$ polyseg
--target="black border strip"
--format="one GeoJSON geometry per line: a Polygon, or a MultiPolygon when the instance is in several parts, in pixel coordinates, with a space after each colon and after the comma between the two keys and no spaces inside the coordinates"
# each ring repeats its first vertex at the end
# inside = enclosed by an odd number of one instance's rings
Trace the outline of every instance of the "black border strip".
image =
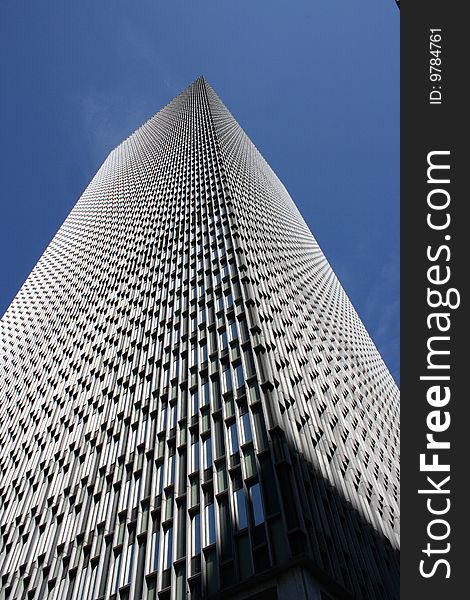
{"type": "MultiPolygon", "coordinates": [[[[467,465],[470,443],[470,399],[465,386],[466,374],[470,371],[468,343],[469,332],[467,308],[470,251],[468,245],[467,219],[469,199],[467,176],[470,169],[465,160],[470,157],[466,144],[469,133],[468,103],[464,90],[468,69],[467,64],[469,32],[464,13],[465,3],[428,0],[424,2],[408,2],[401,5],[401,289],[402,304],[401,331],[401,445],[402,467],[401,524],[402,537],[401,568],[401,599],[425,598],[429,600],[466,597],[470,535],[469,469],[467,465]],[[429,427],[445,422],[447,412],[451,420],[449,428],[435,435],[435,439],[450,442],[450,450],[440,449],[436,460],[451,467],[449,472],[425,472],[419,468],[420,454],[425,453],[429,427]],[[460,306],[454,309],[430,307],[427,298],[427,287],[443,292],[453,287],[460,296],[460,306]],[[441,81],[430,81],[430,49],[430,29],[441,29],[441,81]],[[451,396],[449,402],[438,407],[430,405],[427,398],[428,389],[433,386],[448,386],[451,396]],[[431,347],[449,350],[450,354],[431,357],[433,363],[450,366],[449,370],[429,368],[427,342],[439,333],[451,339],[431,341],[431,347]],[[436,331],[437,319],[431,318],[431,330],[426,318],[433,312],[449,313],[450,327],[447,333],[436,331]],[[428,154],[434,151],[450,151],[449,155],[431,155],[430,160],[450,165],[450,171],[432,170],[429,184],[427,176],[428,154]],[[431,219],[445,219],[447,211],[451,220],[446,230],[433,230],[427,223],[427,214],[433,212],[431,219]],[[428,194],[433,189],[445,189],[431,196],[431,204],[450,198],[449,207],[439,211],[428,208],[428,194]],[[418,494],[419,489],[434,489],[427,476],[433,478],[436,485],[450,493],[418,494]],[[450,281],[445,284],[430,284],[429,277],[448,275],[447,265],[450,269],[450,281]],[[429,104],[433,85],[442,92],[441,104],[429,104]],[[450,531],[442,540],[430,540],[428,528],[436,538],[446,534],[447,526],[443,523],[428,524],[439,518],[448,522],[450,531]],[[449,375],[450,380],[420,380],[420,376],[449,375]],[[427,255],[427,247],[434,258],[441,246],[448,246],[451,255],[444,248],[433,261],[427,255]],[[430,515],[429,506],[435,510],[449,510],[441,515],[430,515]],[[420,574],[420,563],[423,559],[422,570],[433,575],[426,578],[420,574]],[[440,412],[427,423],[427,418],[434,409],[440,412]],[[429,274],[428,269],[436,264],[440,267],[429,274]],[[450,178],[448,183],[432,181],[450,178]],[[425,555],[428,542],[432,551],[425,555]],[[451,480],[441,483],[449,474],[451,480]],[[440,558],[448,562],[436,564],[440,558]]],[[[426,463],[432,461],[433,450],[427,450],[426,463]]],[[[440,100],[435,92],[433,101],[440,100]]],[[[454,292],[451,303],[458,297],[454,292]]]]}

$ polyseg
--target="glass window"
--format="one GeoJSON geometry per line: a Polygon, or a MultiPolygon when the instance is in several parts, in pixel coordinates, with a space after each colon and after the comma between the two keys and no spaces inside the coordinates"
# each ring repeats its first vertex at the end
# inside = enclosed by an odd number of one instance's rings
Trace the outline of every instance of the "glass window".
{"type": "Polygon", "coordinates": [[[177,406],[178,405],[174,404],[171,406],[170,413],[170,427],[172,428],[176,427],[177,417],[177,406]]]}
{"type": "Polygon", "coordinates": [[[255,365],[253,355],[250,349],[248,347],[248,349],[244,351],[244,355],[247,374],[248,378],[256,374],[255,365]]]}
{"type": "Polygon", "coordinates": [[[196,390],[192,392],[191,393],[191,414],[195,416],[198,412],[199,408],[199,398],[198,391],[196,390]]]}
{"type": "Polygon", "coordinates": [[[125,501],[124,506],[127,507],[129,506],[130,495],[131,483],[130,475],[129,473],[129,477],[126,481],[125,487],[124,494],[125,501]]]}
{"type": "Polygon", "coordinates": [[[98,527],[97,532],[97,540],[96,545],[95,556],[100,554],[102,546],[104,534],[104,525],[102,525],[98,527]]]}
{"type": "Polygon", "coordinates": [[[157,482],[156,491],[157,495],[158,495],[162,493],[163,485],[163,465],[159,465],[157,469],[156,482],[157,482]]]}
{"type": "Polygon", "coordinates": [[[165,503],[165,520],[169,519],[173,516],[174,500],[173,490],[172,492],[171,490],[167,492],[165,503]]]}
{"type": "Polygon", "coordinates": [[[206,321],[206,309],[204,305],[201,308],[200,306],[199,321],[202,323],[206,321]]]}
{"type": "Polygon", "coordinates": [[[165,386],[169,385],[170,377],[170,370],[168,365],[164,367],[164,386],[165,386]]]}
{"type": "Polygon", "coordinates": [[[219,340],[220,350],[221,352],[225,350],[226,349],[228,345],[227,334],[225,330],[225,328],[223,331],[219,332],[219,340]]]}
{"type": "Polygon", "coordinates": [[[175,378],[179,376],[179,368],[180,364],[179,357],[176,357],[173,362],[173,370],[172,377],[175,378]]]}
{"type": "Polygon", "coordinates": [[[230,341],[236,340],[238,336],[237,329],[236,320],[232,320],[229,325],[230,339],[230,341]]]}
{"type": "Polygon", "coordinates": [[[227,310],[229,308],[233,305],[233,297],[231,293],[230,293],[225,296],[225,302],[227,310]]]}
{"type": "Polygon", "coordinates": [[[205,377],[202,381],[202,406],[209,404],[210,400],[210,388],[209,381],[207,377],[205,377]]]}
{"type": "Polygon", "coordinates": [[[169,456],[168,460],[167,485],[175,484],[174,483],[175,477],[176,459],[176,455],[174,454],[170,456],[169,456]]]}
{"type": "Polygon", "coordinates": [[[237,430],[236,423],[233,423],[233,424],[229,426],[229,445],[230,455],[232,455],[239,451],[239,443],[237,430]]]}
{"type": "Polygon", "coordinates": [[[132,579],[135,548],[135,533],[131,542],[128,546],[126,555],[125,564],[125,575],[124,584],[126,585],[130,583],[132,579]]]}
{"type": "Polygon", "coordinates": [[[142,480],[140,476],[135,480],[134,485],[134,493],[132,505],[134,507],[138,505],[140,501],[141,495],[141,484],[142,480]]]}
{"type": "Polygon", "coordinates": [[[117,593],[119,586],[119,581],[121,566],[121,553],[120,553],[116,555],[115,555],[114,559],[113,572],[113,576],[111,590],[112,588],[113,593],[117,593]]]}
{"type": "Polygon", "coordinates": [[[82,597],[83,599],[83,592],[86,578],[87,574],[87,570],[89,570],[90,569],[86,566],[82,568],[81,573],[79,580],[78,593],[77,597],[81,599],[82,597]]]}
{"type": "Polygon", "coordinates": [[[151,571],[154,571],[158,569],[159,543],[160,539],[160,532],[158,528],[157,530],[152,533],[151,548],[151,571]]]}
{"type": "Polygon", "coordinates": [[[125,527],[125,519],[124,517],[120,517],[119,522],[119,527],[118,531],[117,544],[122,544],[124,539],[125,527]]]}
{"type": "Polygon", "coordinates": [[[233,493],[234,504],[235,508],[236,524],[239,530],[245,529],[248,525],[247,521],[247,517],[245,497],[243,488],[240,488],[233,493]]]}
{"type": "MultiPolygon", "coordinates": [[[[91,577],[91,582],[89,590],[90,590],[89,595],[90,599],[95,597],[95,592],[97,580],[98,566],[97,562],[92,568],[91,577]]],[[[61,597],[59,594],[57,597],[61,597]]]]}
{"type": "Polygon", "coordinates": [[[191,343],[190,362],[190,366],[194,366],[197,365],[197,344],[194,342],[191,343]]]}
{"type": "Polygon", "coordinates": [[[232,377],[230,367],[229,365],[225,365],[223,369],[222,377],[223,385],[223,393],[225,393],[232,390],[232,377]]]}
{"type": "Polygon", "coordinates": [[[253,413],[254,428],[259,448],[263,448],[267,447],[268,442],[264,418],[263,416],[262,409],[254,407],[252,415],[253,413]]]}
{"type": "MultiPolygon", "coordinates": [[[[134,452],[136,445],[137,427],[132,427],[131,434],[131,444],[130,442],[129,450],[130,452],[134,452]]],[[[89,470],[89,466],[91,465],[88,465],[88,467],[87,471],[89,470]]]]}
{"type": "Polygon", "coordinates": [[[260,399],[260,395],[258,386],[256,382],[254,382],[249,385],[248,390],[248,395],[250,399],[250,402],[255,402],[259,400],[260,399]]]}
{"type": "Polygon", "coordinates": [[[255,526],[260,524],[265,521],[264,512],[261,495],[260,485],[261,484],[257,483],[250,488],[250,497],[251,505],[253,520],[255,526]]]}
{"type": "Polygon", "coordinates": [[[241,416],[241,422],[243,435],[243,439],[244,443],[248,442],[252,440],[252,431],[250,421],[249,413],[247,412],[241,416]]]}
{"type": "Polygon", "coordinates": [[[207,361],[208,357],[208,353],[207,342],[205,341],[201,344],[200,349],[201,363],[203,363],[207,361]]]}
{"type": "Polygon", "coordinates": [[[159,431],[165,430],[166,429],[167,417],[167,409],[166,405],[162,407],[160,415],[160,422],[159,431]]]}
{"type": "Polygon", "coordinates": [[[253,475],[257,472],[256,466],[256,462],[254,452],[252,447],[248,447],[244,452],[244,459],[246,472],[246,476],[249,477],[253,475]]]}
{"type": "Polygon", "coordinates": [[[217,335],[215,330],[214,330],[210,332],[210,343],[211,353],[216,351],[217,349],[217,345],[216,338],[217,340],[217,335]]]}
{"type": "Polygon", "coordinates": [[[148,589],[147,600],[156,600],[156,590],[157,580],[153,578],[148,583],[148,589]]]}
{"type": "Polygon", "coordinates": [[[191,446],[191,471],[197,471],[199,468],[199,442],[198,440],[194,442],[193,442],[191,446]]]}
{"type": "Polygon", "coordinates": [[[239,321],[240,327],[242,341],[247,341],[249,338],[249,331],[247,323],[248,322],[244,319],[243,319],[239,321]]]}
{"type": "Polygon", "coordinates": [[[204,411],[202,414],[202,431],[206,431],[210,430],[210,412],[208,411],[204,411]]]}
{"type": "Polygon", "coordinates": [[[191,506],[194,506],[199,503],[200,495],[199,481],[193,479],[191,482],[191,506]]]}
{"type": "Polygon", "coordinates": [[[147,530],[149,514],[149,507],[148,503],[143,504],[142,513],[141,529],[142,531],[146,531],[147,530]]]}
{"type": "Polygon", "coordinates": [[[172,333],[170,328],[167,328],[165,337],[165,341],[164,345],[167,346],[171,344],[171,337],[172,333]]]}
{"type": "Polygon", "coordinates": [[[203,453],[204,469],[208,469],[208,468],[212,467],[212,461],[213,463],[212,454],[212,444],[210,436],[203,441],[203,453]]]}
{"type": "Polygon", "coordinates": [[[212,503],[205,506],[205,546],[215,543],[216,539],[215,532],[215,521],[214,504],[212,503]]]}
{"type": "Polygon", "coordinates": [[[220,492],[226,489],[227,489],[228,483],[227,476],[227,472],[224,464],[217,466],[217,482],[218,492],[220,492]]]}
{"type": "Polygon", "coordinates": [[[163,569],[167,569],[171,567],[172,563],[172,557],[173,535],[173,528],[171,527],[165,532],[164,541],[164,560],[163,569]]]}
{"type": "Polygon", "coordinates": [[[191,520],[191,556],[195,556],[201,552],[201,545],[200,522],[200,513],[196,513],[191,520]]]}
{"type": "Polygon", "coordinates": [[[241,364],[240,364],[236,366],[235,371],[236,389],[241,388],[244,384],[245,380],[244,377],[243,368],[241,364]]]}
{"type": "Polygon", "coordinates": [[[234,405],[233,398],[231,397],[227,397],[229,398],[226,398],[224,403],[225,409],[225,415],[227,418],[234,415],[234,405]]]}

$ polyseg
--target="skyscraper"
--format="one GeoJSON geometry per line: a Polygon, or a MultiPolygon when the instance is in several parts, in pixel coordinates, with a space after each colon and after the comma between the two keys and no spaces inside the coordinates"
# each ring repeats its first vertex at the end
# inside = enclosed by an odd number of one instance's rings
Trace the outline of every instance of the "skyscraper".
{"type": "Polygon", "coordinates": [[[111,152],[45,251],[1,321],[2,369],[0,416],[0,599],[169,599],[226,598],[392,599],[398,597],[398,391],[369,336],[287,191],[205,80],[200,78],[111,152]]]}

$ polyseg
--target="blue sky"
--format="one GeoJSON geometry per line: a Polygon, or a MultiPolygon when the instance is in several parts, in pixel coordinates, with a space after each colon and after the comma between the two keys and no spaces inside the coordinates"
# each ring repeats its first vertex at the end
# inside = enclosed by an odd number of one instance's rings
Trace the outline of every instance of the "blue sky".
{"type": "Polygon", "coordinates": [[[2,142],[0,150],[1,203],[0,222],[0,315],[5,310],[52,237],[110,150],[196,78],[203,73],[288,189],[319,242],[397,382],[399,378],[399,12],[393,0],[289,0],[200,0],[196,2],[141,0],[50,0],[46,2],[5,0],[0,3],[0,64],[3,86],[0,102],[2,142]]]}

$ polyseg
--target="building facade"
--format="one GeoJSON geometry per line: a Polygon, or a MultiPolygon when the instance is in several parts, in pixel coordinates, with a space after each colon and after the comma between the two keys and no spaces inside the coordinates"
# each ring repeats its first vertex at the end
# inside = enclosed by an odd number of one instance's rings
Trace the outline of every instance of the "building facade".
{"type": "Polygon", "coordinates": [[[206,81],[201,77],[109,154],[46,250],[1,320],[0,485],[0,599],[56,600],[225,598],[398,599],[398,390],[355,311],[287,191],[206,81]]]}

